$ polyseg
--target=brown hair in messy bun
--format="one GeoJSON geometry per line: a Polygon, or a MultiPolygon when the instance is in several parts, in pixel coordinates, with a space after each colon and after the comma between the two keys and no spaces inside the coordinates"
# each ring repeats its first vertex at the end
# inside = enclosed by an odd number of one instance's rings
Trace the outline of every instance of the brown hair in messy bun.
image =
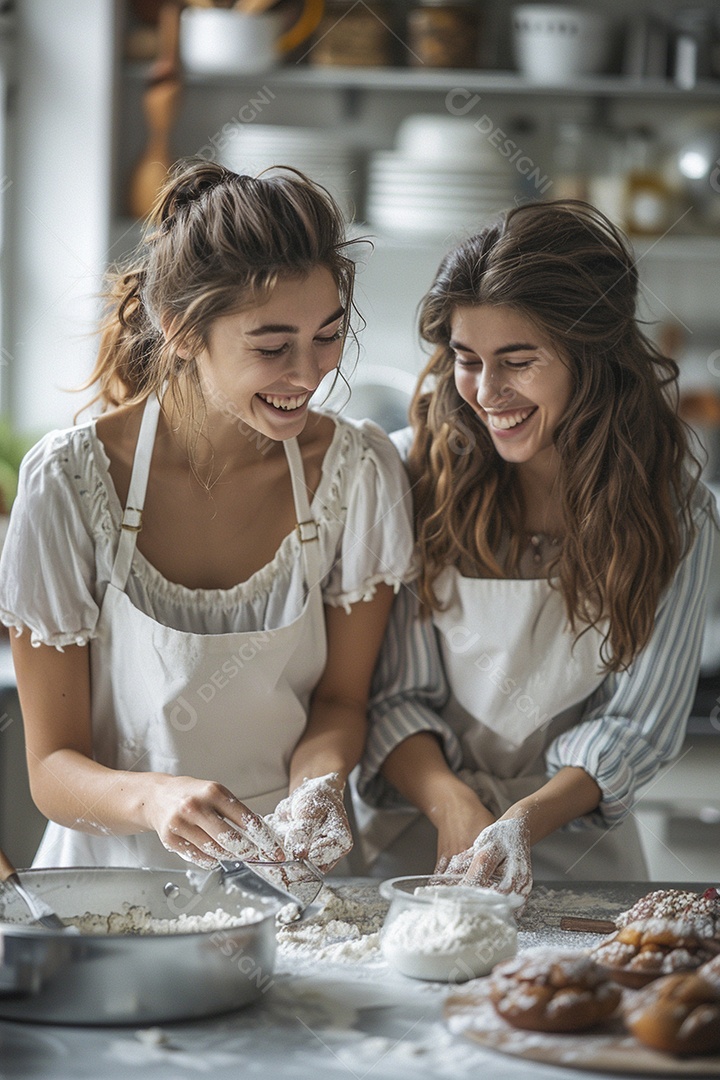
{"type": "Polygon", "coordinates": [[[213,320],[263,302],[280,277],[304,275],[320,265],[328,269],[337,283],[343,307],[351,311],[355,266],[342,251],[347,245],[343,215],[327,192],[295,169],[283,168],[255,178],[237,174],[202,158],[177,162],[146,221],[142,241],[127,264],[108,273],[98,359],[87,385],[100,387],[96,397],[106,408],[144,398],[165,386],[186,410],[202,399],[191,355],[205,347],[213,320]],[[182,401],[184,387],[194,390],[192,401],[182,401]],[[173,327],[166,341],[161,327],[173,327]],[[179,373],[189,376],[180,386],[179,373]]]}

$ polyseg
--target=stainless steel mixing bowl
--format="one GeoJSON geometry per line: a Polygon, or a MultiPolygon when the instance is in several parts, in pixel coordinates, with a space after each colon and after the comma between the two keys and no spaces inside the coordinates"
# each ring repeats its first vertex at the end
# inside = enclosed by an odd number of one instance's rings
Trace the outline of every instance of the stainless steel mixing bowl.
{"type": "Polygon", "coordinates": [[[261,917],[254,923],[226,929],[163,935],[147,935],[70,933],[21,924],[28,917],[12,894],[0,898],[0,1018],[86,1025],[156,1023],[203,1017],[236,1009],[255,1001],[271,986],[275,955],[275,912],[278,906],[234,889],[224,889],[219,874],[208,878],[197,871],[111,868],[21,870],[21,878],[64,919],[90,912],[101,916],[123,911],[124,904],[146,907],[154,918],[167,919],[215,912],[219,908],[233,916],[251,906],[261,917]]]}

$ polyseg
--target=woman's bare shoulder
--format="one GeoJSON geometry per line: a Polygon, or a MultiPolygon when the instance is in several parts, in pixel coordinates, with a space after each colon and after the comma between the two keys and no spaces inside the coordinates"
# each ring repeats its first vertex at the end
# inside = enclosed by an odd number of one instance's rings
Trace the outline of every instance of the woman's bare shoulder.
{"type": "Polygon", "coordinates": [[[144,401],[114,408],[98,417],[95,422],[96,435],[102,444],[111,463],[127,463],[132,462],[143,412],[144,401]]]}

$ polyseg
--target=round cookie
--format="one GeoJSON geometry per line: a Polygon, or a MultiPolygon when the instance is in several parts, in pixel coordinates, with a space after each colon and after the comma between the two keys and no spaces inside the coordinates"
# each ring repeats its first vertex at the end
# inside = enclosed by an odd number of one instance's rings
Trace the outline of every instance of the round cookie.
{"type": "Polygon", "coordinates": [[[594,1026],[614,1013],[620,1001],[621,991],[610,982],[599,966],[586,953],[561,951],[553,949],[531,949],[495,966],[490,979],[490,998],[498,1014],[514,1027],[532,1031],[561,1032],[579,1031],[594,1026]]]}
{"type": "Polygon", "coordinates": [[[693,971],[664,976],[637,992],[626,1007],[624,1017],[627,1028],[640,1042],[654,1049],[681,1055],[705,1054],[720,1050],[720,984],[714,985],[693,971]]]}
{"type": "Polygon", "coordinates": [[[617,983],[634,988],[638,988],[659,977],[679,971],[690,971],[699,967],[714,956],[715,952],[708,939],[698,937],[694,932],[692,925],[684,921],[664,919],[648,919],[629,924],[601,942],[591,950],[591,955],[617,983]]]}

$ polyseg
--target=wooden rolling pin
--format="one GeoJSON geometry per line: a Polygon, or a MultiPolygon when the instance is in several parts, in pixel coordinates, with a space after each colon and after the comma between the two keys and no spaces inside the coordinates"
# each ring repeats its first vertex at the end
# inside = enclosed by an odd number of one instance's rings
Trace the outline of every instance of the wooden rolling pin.
{"type": "Polygon", "coordinates": [[[573,917],[567,916],[560,919],[560,929],[567,931],[607,934],[615,932],[617,928],[614,921],[581,917],[573,917]]]}

